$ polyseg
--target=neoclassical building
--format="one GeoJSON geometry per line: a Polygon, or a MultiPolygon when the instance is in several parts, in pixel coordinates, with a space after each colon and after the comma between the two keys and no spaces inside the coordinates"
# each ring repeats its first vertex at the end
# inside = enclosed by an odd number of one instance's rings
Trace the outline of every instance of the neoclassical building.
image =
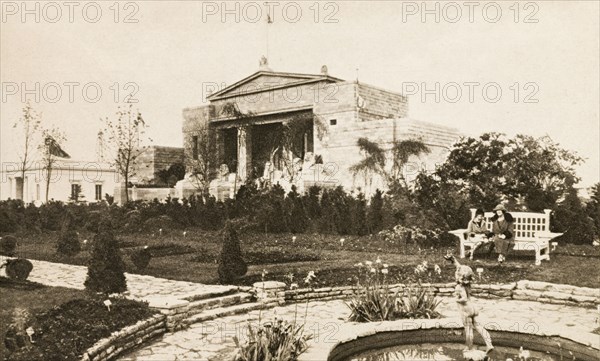
{"type": "Polygon", "coordinates": [[[212,166],[222,181],[237,185],[248,180],[269,178],[273,182],[293,183],[302,188],[309,184],[340,185],[348,189],[360,187],[370,193],[369,188],[384,187],[380,179],[361,179],[350,171],[350,167],[363,159],[357,144],[358,138],[366,138],[384,148],[390,148],[395,141],[418,138],[429,147],[430,153],[410,160],[403,173],[408,180],[422,170],[433,171],[436,164],[443,162],[450,147],[461,136],[455,128],[408,118],[408,99],[401,94],[356,81],[348,81],[329,75],[325,65],[318,74],[304,74],[272,71],[263,57],[257,72],[208,96],[208,104],[183,109],[183,127],[185,158],[198,160],[203,138],[200,133],[208,131],[214,145],[212,166]]]}

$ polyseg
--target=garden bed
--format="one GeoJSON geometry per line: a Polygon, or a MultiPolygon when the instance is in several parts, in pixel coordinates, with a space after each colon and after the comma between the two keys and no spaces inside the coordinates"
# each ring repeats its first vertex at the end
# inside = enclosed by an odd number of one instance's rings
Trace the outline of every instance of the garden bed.
{"type": "MultiPolygon", "coordinates": [[[[26,342],[25,346],[18,349],[9,356],[6,360],[79,360],[85,351],[97,341],[126,326],[131,325],[156,313],[140,302],[123,299],[111,299],[112,304],[110,312],[104,302],[104,297],[99,298],[84,291],[78,290],[43,286],[29,282],[14,282],[10,280],[2,279],[0,284],[3,293],[11,295],[0,298],[1,311],[2,337],[7,333],[9,323],[13,322],[16,309],[21,308],[29,315],[23,318],[27,320],[24,328],[31,326],[35,332],[33,336],[34,344],[26,342]]],[[[2,346],[3,355],[8,353],[3,341],[2,346]]]]}

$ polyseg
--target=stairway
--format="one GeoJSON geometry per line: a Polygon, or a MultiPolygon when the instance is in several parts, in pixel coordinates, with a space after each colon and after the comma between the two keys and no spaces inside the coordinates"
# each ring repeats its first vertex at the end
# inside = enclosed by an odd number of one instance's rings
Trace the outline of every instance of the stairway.
{"type": "Polygon", "coordinates": [[[188,297],[184,299],[190,302],[189,304],[188,315],[184,322],[189,325],[196,323],[204,322],[224,317],[242,313],[246,313],[254,310],[268,308],[273,306],[273,304],[266,304],[263,302],[256,302],[253,294],[248,292],[233,290],[225,290],[227,291],[188,297]]]}

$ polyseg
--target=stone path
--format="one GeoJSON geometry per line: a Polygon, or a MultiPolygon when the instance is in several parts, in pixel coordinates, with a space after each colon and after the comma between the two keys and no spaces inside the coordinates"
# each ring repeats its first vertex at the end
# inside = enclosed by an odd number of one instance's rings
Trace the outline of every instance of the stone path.
{"type": "MultiPolygon", "coordinates": [[[[213,321],[191,325],[189,329],[173,333],[169,333],[153,343],[119,359],[130,361],[148,361],[185,360],[206,361],[229,360],[234,350],[234,335],[244,340],[247,329],[248,321],[256,326],[260,311],[253,311],[248,314],[226,317],[213,321]]],[[[500,299],[478,299],[478,303],[481,307],[481,322],[490,325],[495,322],[505,325],[509,322],[512,328],[517,331],[521,330],[537,332],[549,329],[560,329],[562,334],[569,335],[600,348],[600,336],[589,333],[597,327],[598,310],[531,302],[500,299]]],[[[349,311],[342,300],[323,302],[310,302],[305,329],[314,335],[312,343],[336,343],[337,338],[348,332],[348,324],[344,321],[349,315],[349,311]]],[[[287,306],[264,310],[260,314],[263,321],[272,320],[276,317],[293,321],[296,305],[287,306]]],[[[440,306],[440,312],[447,318],[459,318],[453,299],[444,298],[440,306]]],[[[304,320],[305,304],[297,304],[299,321],[304,320]]],[[[324,361],[328,355],[319,355],[324,361]]]]}
{"type": "MultiPolygon", "coordinates": [[[[144,299],[150,296],[169,296],[182,299],[191,296],[212,293],[225,292],[232,289],[236,290],[237,287],[231,286],[207,285],[189,282],[171,280],[142,275],[126,273],[127,285],[130,298],[139,299],[144,299]]],[[[33,264],[33,269],[27,280],[51,286],[84,289],[84,284],[87,274],[87,267],[49,262],[36,260],[30,260],[33,264]]],[[[2,269],[0,275],[4,275],[6,270],[2,269]]]]}

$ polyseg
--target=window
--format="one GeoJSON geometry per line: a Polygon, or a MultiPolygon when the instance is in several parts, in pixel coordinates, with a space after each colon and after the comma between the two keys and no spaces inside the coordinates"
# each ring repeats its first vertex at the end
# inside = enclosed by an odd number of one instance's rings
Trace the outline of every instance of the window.
{"type": "Polygon", "coordinates": [[[193,136],[192,139],[192,156],[194,160],[198,160],[198,153],[199,149],[198,144],[198,136],[193,136]]]}
{"type": "Polygon", "coordinates": [[[330,119],[330,125],[335,126],[337,123],[337,119],[330,119]]]}
{"type": "Polygon", "coordinates": [[[79,184],[74,183],[72,184],[71,185],[71,195],[70,200],[75,201],[75,202],[79,200],[81,191],[81,185],[79,184]]]}
{"type": "Polygon", "coordinates": [[[101,201],[102,199],[102,185],[100,184],[96,184],[95,187],[95,200],[97,201],[101,201]]]}

